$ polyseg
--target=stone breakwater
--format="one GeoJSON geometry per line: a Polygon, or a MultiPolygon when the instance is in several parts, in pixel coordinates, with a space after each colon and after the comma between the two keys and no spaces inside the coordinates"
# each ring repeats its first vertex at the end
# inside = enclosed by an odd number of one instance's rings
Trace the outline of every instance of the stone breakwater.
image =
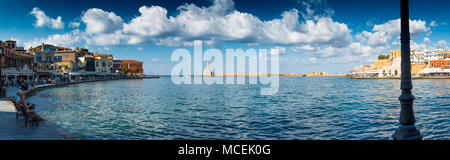
{"type": "MultiPolygon", "coordinates": [[[[122,79],[106,79],[104,80],[92,80],[84,81],[72,82],[64,83],[48,84],[40,85],[36,87],[34,87],[29,90],[25,93],[26,98],[33,96],[35,93],[41,90],[49,88],[62,87],[67,85],[71,85],[75,84],[91,82],[105,81],[116,80],[124,80],[122,79]]],[[[138,78],[132,78],[135,79],[140,79],[138,78]]],[[[12,96],[11,98],[13,98],[12,96]]]]}

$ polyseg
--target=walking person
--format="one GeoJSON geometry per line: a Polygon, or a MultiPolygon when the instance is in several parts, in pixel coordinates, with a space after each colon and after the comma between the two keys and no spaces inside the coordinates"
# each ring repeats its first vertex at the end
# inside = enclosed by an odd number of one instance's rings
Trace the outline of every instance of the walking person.
{"type": "Polygon", "coordinates": [[[28,91],[28,86],[27,82],[23,82],[20,88],[22,91],[28,91]]]}
{"type": "Polygon", "coordinates": [[[17,76],[15,76],[13,80],[13,86],[16,86],[17,88],[17,76]]]}

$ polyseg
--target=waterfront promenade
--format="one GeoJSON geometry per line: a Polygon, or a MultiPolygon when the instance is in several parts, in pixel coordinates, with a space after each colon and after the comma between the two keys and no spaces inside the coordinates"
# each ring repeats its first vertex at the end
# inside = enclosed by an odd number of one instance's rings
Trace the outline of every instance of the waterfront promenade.
{"type": "MultiPolygon", "coordinates": [[[[74,140],[81,139],[77,136],[72,134],[66,130],[51,122],[46,120],[40,122],[39,127],[33,124],[29,124],[26,128],[24,125],[24,118],[20,117],[16,120],[16,114],[14,106],[12,102],[10,101],[11,97],[7,97],[0,100],[0,140],[74,140]]],[[[13,97],[18,89],[17,87],[9,87],[6,94],[13,97]]],[[[47,86],[51,86],[54,84],[49,84],[45,85],[42,85],[30,88],[30,91],[35,90],[41,88],[46,88],[47,86]]]]}
{"type": "MultiPolygon", "coordinates": [[[[81,138],[71,133],[52,122],[45,120],[41,121],[38,126],[31,123],[26,127],[24,125],[24,118],[20,117],[16,120],[16,115],[15,108],[13,104],[10,100],[14,97],[19,88],[16,87],[9,87],[6,89],[7,97],[0,99],[0,140],[77,140],[81,139],[81,138]]],[[[34,87],[30,87],[28,91],[25,93],[27,98],[33,94],[33,93],[46,88],[56,87],[74,84],[89,82],[93,82],[111,80],[121,80],[119,79],[100,79],[98,80],[93,80],[73,82],[68,83],[48,84],[41,84],[34,87]]],[[[154,78],[160,78],[158,77],[151,77],[154,78]]],[[[38,108],[43,106],[37,106],[38,108]]]]}
{"type": "Polygon", "coordinates": [[[30,124],[26,127],[24,127],[24,118],[22,117],[16,120],[16,115],[14,107],[10,100],[0,100],[0,140],[75,140],[80,138],[70,133],[64,129],[51,122],[45,120],[41,121],[39,126],[37,126],[30,124]]]}
{"type": "MultiPolygon", "coordinates": [[[[349,76],[350,79],[401,79],[401,77],[359,77],[349,76]]],[[[429,76],[427,77],[411,77],[411,79],[450,79],[450,76],[429,76]]]]}

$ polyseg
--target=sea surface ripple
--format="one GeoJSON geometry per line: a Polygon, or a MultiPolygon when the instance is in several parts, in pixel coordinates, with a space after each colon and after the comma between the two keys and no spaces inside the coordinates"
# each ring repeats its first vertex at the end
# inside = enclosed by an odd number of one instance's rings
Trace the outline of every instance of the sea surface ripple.
{"type": "MultiPolygon", "coordinates": [[[[238,84],[232,85],[217,84],[209,85],[205,84],[197,85],[174,85],[169,77],[162,77],[158,79],[134,80],[124,80],[84,83],[58,88],[47,89],[37,93],[28,100],[37,105],[39,114],[76,134],[86,139],[249,139],[253,140],[268,139],[299,139],[312,140],[319,139],[332,140],[339,139],[388,140],[390,135],[398,127],[400,80],[350,79],[343,77],[280,77],[280,85],[279,92],[274,95],[260,95],[260,89],[263,85],[238,84]]],[[[425,139],[450,139],[450,122],[449,118],[450,106],[450,80],[413,80],[413,93],[416,98],[414,104],[417,126],[423,134],[425,139]]]]}

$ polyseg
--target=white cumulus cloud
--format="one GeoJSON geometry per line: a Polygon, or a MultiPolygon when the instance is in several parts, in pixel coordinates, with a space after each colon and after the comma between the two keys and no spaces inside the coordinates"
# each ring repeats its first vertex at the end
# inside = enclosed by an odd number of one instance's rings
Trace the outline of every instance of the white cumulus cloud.
{"type": "Polygon", "coordinates": [[[95,43],[98,44],[115,44],[125,42],[128,44],[134,44],[153,43],[159,45],[175,46],[184,45],[191,45],[193,40],[202,40],[207,44],[213,45],[225,41],[232,41],[244,43],[250,45],[270,44],[289,45],[330,45],[334,47],[341,47],[350,44],[351,40],[351,31],[346,24],[337,22],[329,17],[317,17],[317,19],[301,22],[299,18],[299,11],[295,9],[283,12],[281,18],[264,21],[251,14],[238,11],[234,9],[234,2],[230,0],[214,0],[212,5],[207,7],[200,7],[193,4],[185,4],[177,8],[178,15],[168,16],[168,12],[165,8],[158,6],[143,6],[139,8],[140,15],[133,18],[130,22],[126,23],[118,16],[114,12],[109,12],[94,8],[83,13],[82,22],[86,24],[86,33],[91,35],[91,39],[103,39],[100,37],[113,37],[114,43],[95,43]],[[115,38],[122,38],[120,41],[115,38]]]}
{"type": "MultiPolygon", "coordinates": [[[[371,32],[367,31],[364,31],[356,35],[355,38],[359,40],[361,42],[366,44],[370,46],[377,47],[382,46],[387,47],[389,46],[389,42],[393,39],[399,39],[400,35],[400,19],[394,19],[396,20],[391,20],[383,24],[374,25],[374,26],[371,32]]],[[[413,38],[423,33],[430,32],[430,28],[427,25],[425,21],[419,20],[410,20],[410,33],[412,38],[413,38]]],[[[393,41],[392,43],[393,45],[397,45],[400,43],[397,41],[393,41]]]]}
{"type": "Polygon", "coordinates": [[[123,19],[115,14],[116,13],[104,11],[101,9],[96,8],[92,8],[83,13],[81,20],[86,24],[86,28],[85,32],[89,34],[102,33],[112,33],[123,28],[123,19]]]}
{"type": "Polygon", "coordinates": [[[64,22],[63,22],[61,17],[59,16],[55,19],[51,18],[45,14],[46,13],[37,7],[36,7],[29,13],[35,16],[36,20],[34,26],[39,27],[44,27],[44,26],[55,29],[60,29],[64,28],[64,22]]]}
{"type": "Polygon", "coordinates": [[[35,39],[24,43],[25,48],[29,49],[27,48],[35,47],[42,44],[42,43],[55,45],[60,46],[69,47],[73,47],[72,45],[80,41],[81,37],[80,32],[79,30],[74,30],[70,32],[65,34],[53,34],[46,38],[35,38],[35,39]]]}

